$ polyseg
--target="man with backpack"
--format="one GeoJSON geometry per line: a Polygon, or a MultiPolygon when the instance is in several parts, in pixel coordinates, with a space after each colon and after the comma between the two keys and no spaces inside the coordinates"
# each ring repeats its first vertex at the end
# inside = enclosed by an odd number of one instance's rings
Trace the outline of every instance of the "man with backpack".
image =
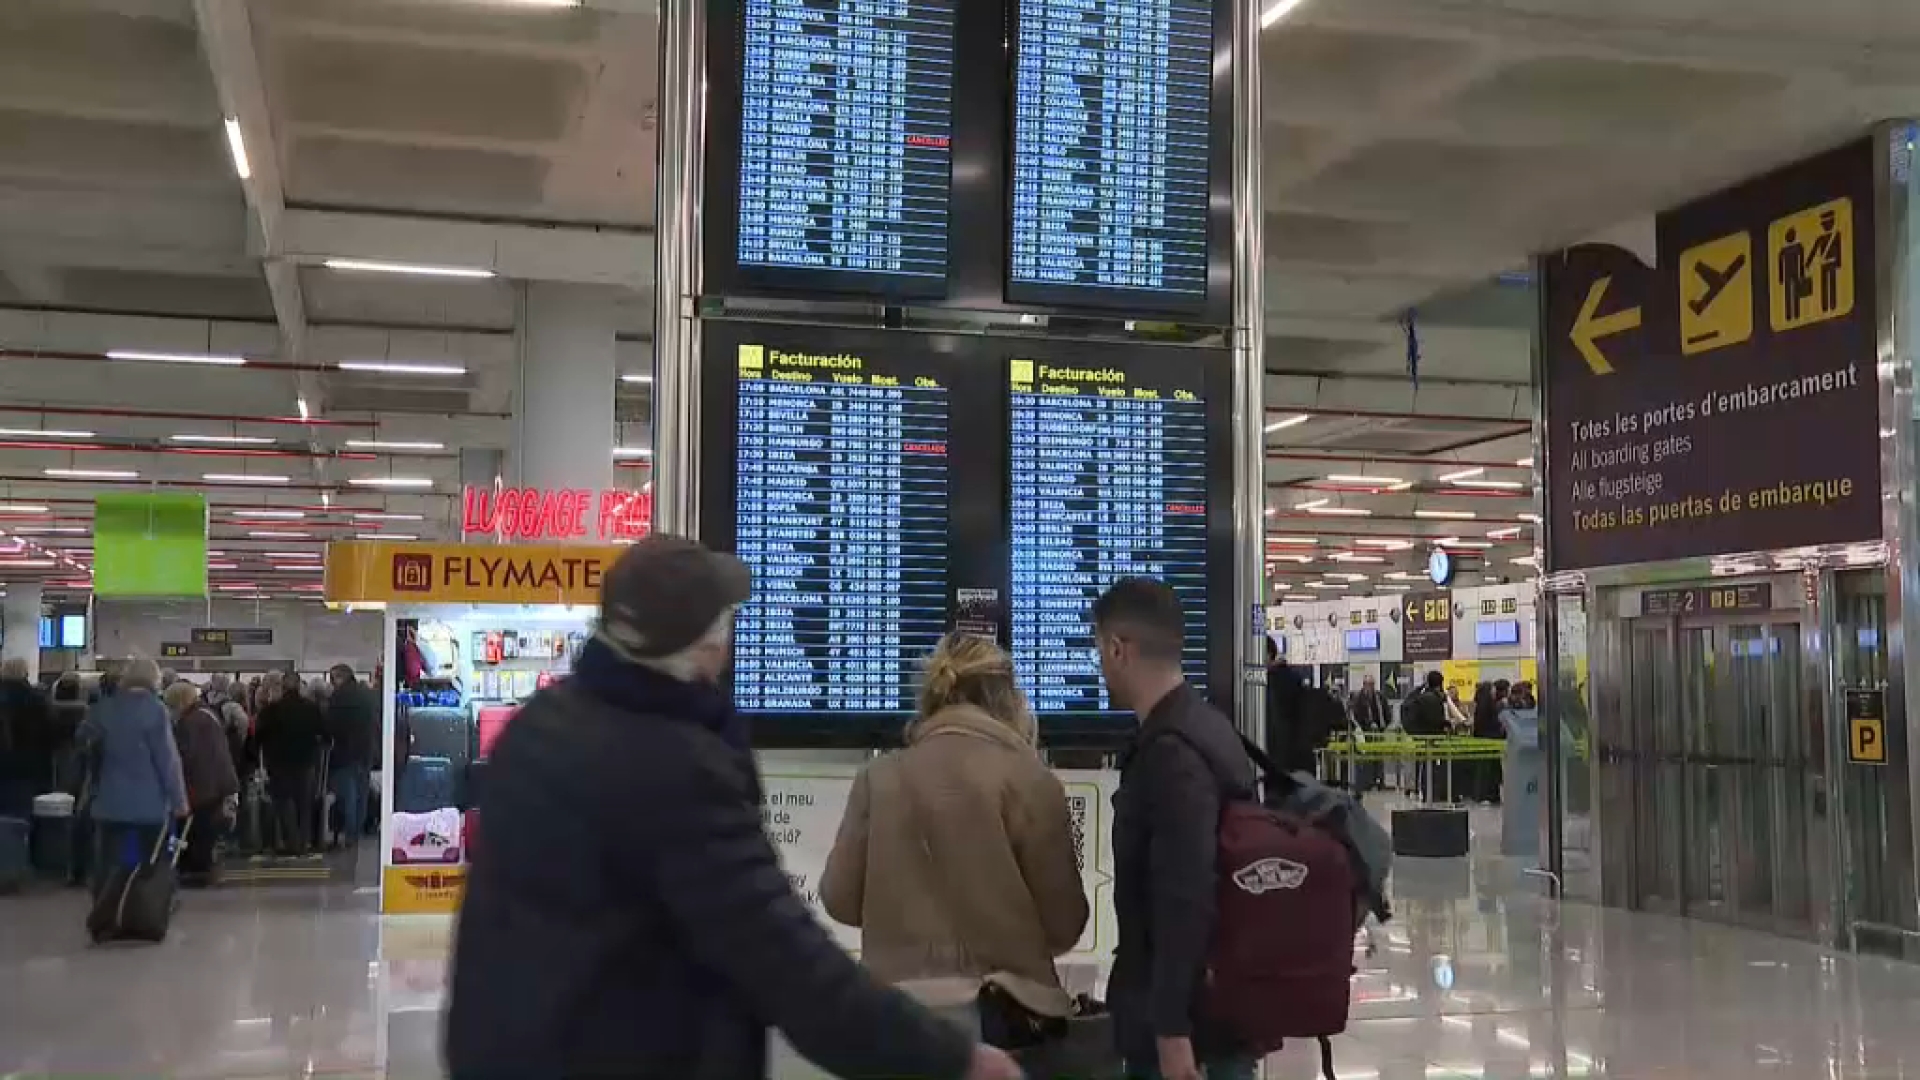
{"type": "Polygon", "coordinates": [[[1253,1077],[1256,1059],[1229,1034],[1207,1023],[1202,1004],[1217,918],[1218,850],[1222,808],[1230,790],[1253,792],[1254,768],[1232,723],[1185,682],[1181,670],[1185,616],[1176,593],[1160,581],[1132,577],[1118,582],[1094,603],[1092,618],[1102,673],[1114,706],[1134,713],[1140,725],[1121,757],[1121,782],[1114,798],[1113,850],[1118,941],[1107,995],[1118,1047],[1133,1080],[1237,1080],[1253,1077]]]}

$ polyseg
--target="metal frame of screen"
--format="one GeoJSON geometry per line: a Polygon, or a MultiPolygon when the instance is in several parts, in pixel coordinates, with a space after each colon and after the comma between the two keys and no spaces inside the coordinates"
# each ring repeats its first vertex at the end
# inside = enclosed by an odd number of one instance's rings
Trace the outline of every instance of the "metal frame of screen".
{"type": "MultiPolygon", "coordinates": [[[[987,373],[995,369],[989,340],[963,335],[839,328],[805,324],[717,321],[708,323],[703,344],[703,384],[701,424],[702,504],[700,531],[704,542],[718,550],[735,551],[739,517],[738,404],[738,354],[741,344],[776,343],[783,348],[830,353],[848,352],[882,358],[936,374],[947,385],[947,570],[942,611],[945,629],[952,627],[957,589],[1004,589],[1008,575],[1003,500],[1007,435],[1004,423],[1004,395],[987,373]]],[[[755,711],[748,715],[756,746],[872,746],[898,743],[911,711],[755,711]]]]}
{"type": "Polygon", "coordinates": [[[1026,308],[1037,306],[1067,310],[1126,312],[1129,317],[1181,316],[1220,326],[1231,322],[1233,201],[1232,184],[1233,106],[1230,62],[1233,0],[1212,0],[1214,57],[1209,135],[1209,204],[1206,252],[1208,287],[1203,297],[1185,297],[1149,290],[1098,289],[1084,286],[1017,283],[1012,280],[1011,252],[1014,118],[1014,95],[1019,34],[1017,11],[1020,0],[1007,0],[1008,46],[1005,67],[1007,84],[1004,122],[1007,135],[1001,165],[1005,256],[1002,261],[1002,282],[1009,305],[1026,308]]]}
{"type": "MultiPolygon", "coordinates": [[[[1115,342],[1003,339],[998,346],[1004,362],[997,374],[1003,391],[1001,408],[1011,424],[1012,403],[1007,366],[1015,358],[1046,359],[1066,365],[1115,368],[1147,378],[1156,367],[1163,371],[1176,366],[1198,371],[1204,409],[1206,440],[1207,541],[1206,572],[1208,607],[1205,634],[1207,697],[1229,717],[1234,713],[1234,637],[1237,627],[1232,602],[1234,565],[1232,447],[1232,376],[1230,352],[1222,349],[1115,342]]],[[[1115,745],[1127,738],[1137,722],[1131,713],[1112,711],[1036,711],[1042,737],[1048,745],[1115,745]]],[[[1001,530],[1002,545],[1010,550],[1013,519],[1012,455],[1007,454],[1001,530]]],[[[1004,639],[1010,652],[1013,646],[1011,571],[1008,577],[1008,617],[1004,639]]]]}

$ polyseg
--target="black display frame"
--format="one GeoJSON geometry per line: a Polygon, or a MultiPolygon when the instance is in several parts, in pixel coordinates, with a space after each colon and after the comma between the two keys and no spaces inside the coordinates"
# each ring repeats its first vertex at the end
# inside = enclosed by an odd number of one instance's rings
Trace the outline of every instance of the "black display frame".
{"type": "MultiPolygon", "coordinates": [[[[1234,654],[1237,619],[1234,612],[1234,485],[1232,471],[1232,353],[1226,348],[1133,342],[1077,341],[1054,339],[1002,339],[999,384],[1005,394],[1002,404],[1003,426],[1012,430],[1011,364],[1014,359],[1042,359],[1068,366],[1108,367],[1129,371],[1186,363],[1199,367],[1207,440],[1207,535],[1206,697],[1225,714],[1232,716],[1237,685],[1234,654]]],[[[1055,711],[1035,714],[1044,745],[1115,747],[1128,740],[1138,721],[1132,712],[1116,711],[1055,711]]],[[[1011,566],[1012,486],[1011,453],[1006,454],[1001,532],[1008,568],[1007,593],[1009,598],[1002,642],[1012,653],[1011,566]]]]}
{"type": "Polygon", "coordinates": [[[1206,252],[1207,286],[1204,296],[1187,298],[1152,290],[1103,289],[1082,285],[1015,283],[1011,274],[1014,141],[1018,130],[1015,114],[1020,0],[1005,0],[1007,28],[1005,103],[1005,144],[1001,161],[1003,238],[1002,283],[1007,304],[1024,309],[1041,308],[1064,312],[1125,313],[1131,318],[1184,317],[1219,326],[1231,324],[1234,274],[1232,245],[1233,229],[1233,0],[1212,0],[1213,36],[1206,252]]]}
{"type": "Polygon", "coordinates": [[[1182,321],[1222,327],[1232,323],[1233,149],[1232,0],[1213,0],[1214,34],[1207,252],[1208,288],[1204,299],[1170,302],[1166,293],[1112,293],[1075,286],[1043,286],[1040,293],[1011,287],[1011,258],[1015,0],[958,0],[954,28],[955,71],[949,145],[948,270],[943,288],[933,289],[930,279],[904,279],[887,275],[740,266],[738,259],[739,185],[742,91],[740,73],[746,0],[698,0],[707,4],[706,41],[707,101],[701,194],[702,294],[709,297],[852,302],[864,301],[989,314],[1049,314],[1182,321]]]}
{"type": "MultiPolygon", "coordinates": [[[[1004,533],[1004,480],[1008,442],[1006,425],[991,422],[998,414],[991,381],[978,377],[994,367],[983,338],[955,334],[728,320],[708,322],[703,336],[700,423],[701,496],[699,530],[704,544],[731,553],[737,545],[737,354],[739,345],[763,343],[796,350],[898,355],[903,349],[921,347],[938,360],[928,367],[946,380],[949,423],[947,629],[953,628],[957,590],[979,588],[1005,590],[1010,573],[1004,533]]],[[[868,747],[898,745],[913,712],[807,712],[756,712],[747,716],[756,747],[868,747]]]]}

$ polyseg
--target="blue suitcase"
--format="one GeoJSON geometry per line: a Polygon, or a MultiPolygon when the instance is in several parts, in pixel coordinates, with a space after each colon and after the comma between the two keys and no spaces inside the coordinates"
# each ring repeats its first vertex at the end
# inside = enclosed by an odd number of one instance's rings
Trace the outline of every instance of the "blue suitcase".
{"type": "Polygon", "coordinates": [[[456,805],[455,775],[452,763],[444,757],[416,757],[410,760],[401,776],[395,810],[407,813],[423,813],[456,805]]]}

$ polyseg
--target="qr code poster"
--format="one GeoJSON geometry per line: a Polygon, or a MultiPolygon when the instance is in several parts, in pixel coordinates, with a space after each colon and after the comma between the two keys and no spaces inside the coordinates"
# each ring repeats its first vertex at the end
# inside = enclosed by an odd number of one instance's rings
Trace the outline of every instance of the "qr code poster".
{"type": "Polygon", "coordinates": [[[1083,935],[1068,959],[1105,962],[1117,945],[1117,927],[1113,891],[1112,834],[1112,799],[1119,783],[1119,772],[1105,770],[1055,770],[1065,789],[1073,832],[1073,843],[1083,888],[1089,900],[1091,914],[1083,935]]]}

